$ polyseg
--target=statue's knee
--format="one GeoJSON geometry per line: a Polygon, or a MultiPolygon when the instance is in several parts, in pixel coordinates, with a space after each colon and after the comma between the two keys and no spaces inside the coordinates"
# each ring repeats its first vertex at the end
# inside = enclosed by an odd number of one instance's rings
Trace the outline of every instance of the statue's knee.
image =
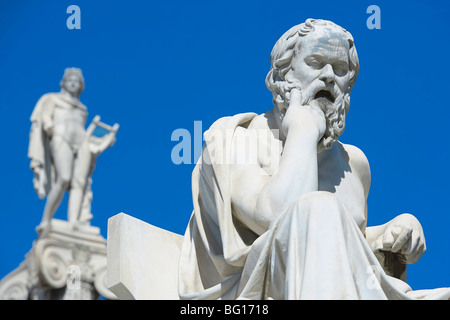
{"type": "Polygon", "coordinates": [[[325,191],[313,191],[315,192],[310,192],[303,195],[297,199],[297,204],[307,204],[326,203],[333,203],[337,201],[335,194],[325,191]]]}
{"type": "Polygon", "coordinates": [[[56,183],[60,188],[64,189],[68,189],[70,185],[71,181],[70,177],[65,176],[61,176],[57,179],[56,183]]]}
{"type": "Polygon", "coordinates": [[[85,185],[84,181],[80,180],[82,179],[76,179],[75,177],[69,182],[70,184],[70,188],[73,189],[84,189],[85,185]]]}
{"type": "Polygon", "coordinates": [[[305,214],[311,215],[315,218],[326,219],[333,217],[340,217],[342,214],[343,208],[340,201],[334,193],[323,191],[318,191],[305,194],[298,198],[295,204],[297,211],[304,215],[305,214]]]}

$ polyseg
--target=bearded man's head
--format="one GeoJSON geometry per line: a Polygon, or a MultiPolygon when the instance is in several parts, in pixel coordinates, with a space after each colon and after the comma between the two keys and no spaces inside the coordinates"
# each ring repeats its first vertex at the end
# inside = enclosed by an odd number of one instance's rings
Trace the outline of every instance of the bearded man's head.
{"type": "Polygon", "coordinates": [[[290,98],[290,91],[294,88],[299,89],[302,94],[302,104],[316,106],[324,112],[327,124],[327,128],[323,138],[319,142],[319,152],[330,148],[343,132],[345,128],[345,118],[349,108],[351,89],[355,83],[359,69],[359,62],[352,35],[344,29],[330,21],[309,19],[303,23],[293,27],[284,34],[276,43],[271,53],[271,68],[266,78],[266,85],[273,95],[273,103],[280,110],[282,117],[289,106],[290,98]]]}

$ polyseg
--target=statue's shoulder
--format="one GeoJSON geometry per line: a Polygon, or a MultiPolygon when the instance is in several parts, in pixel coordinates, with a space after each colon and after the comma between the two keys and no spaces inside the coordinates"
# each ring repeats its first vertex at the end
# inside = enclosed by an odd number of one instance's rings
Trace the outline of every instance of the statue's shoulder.
{"type": "Polygon", "coordinates": [[[50,92],[48,93],[47,93],[43,95],[42,95],[40,99],[58,99],[61,95],[61,93],[57,92],[50,92]]]}
{"type": "Polygon", "coordinates": [[[57,97],[57,93],[52,92],[44,94],[40,97],[37,103],[37,105],[45,103],[47,103],[53,100],[57,97]]]}
{"type": "Polygon", "coordinates": [[[337,143],[339,143],[345,151],[348,158],[349,165],[353,172],[355,172],[359,177],[364,185],[367,192],[370,186],[371,175],[369,162],[366,156],[361,149],[353,145],[348,144],[344,144],[338,141],[337,143]]]}
{"type": "Polygon", "coordinates": [[[247,113],[240,113],[232,116],[228,116],[222,117],[218,119],[213,123],[209,129],[210,130],[230,129],[234,129],[238,127],[247,127],[248,125],[257,115],[256,113],[249,112],[247,113]]]}
{"type": "Polygon", "coordinates": [[[37,102],[34,108],[31,116],[30,118],[31,122],[39,120],[43,115],[45,113],[51,112],[53,103],[54,103],[56,96],[57,93],[47,93],[43,95],[42,95],[37,102]]]}
{"type": "Polygon", "coordinates": [[[47,93],[41,96],[36,105],[37,108],[40,104],[41,105],[46,108],[51,108],[61,100],[61,93],[57,92],[49,92],[51,93],[47,93]]]}
{"type": "Polygon", "coordinates": [[[359,148],[353,145],[347,144],[345,144],[339,141],[336,142],[341,145],[344,150],[348,153],[350,159],[349,160],[357,163],[358,164],[364,165],[368,165],[368,160],[363,151],[359,148]]]}

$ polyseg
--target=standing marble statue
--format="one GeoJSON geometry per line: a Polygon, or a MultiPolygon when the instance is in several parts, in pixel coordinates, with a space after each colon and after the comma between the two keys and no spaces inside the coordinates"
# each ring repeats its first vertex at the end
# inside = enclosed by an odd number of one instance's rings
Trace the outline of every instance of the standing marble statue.
{"type": "Polygon", "coordinates": [[[96,116],[86,131],[85,126],[87,118],[87,108],[79,99],[84,87],[84,80],[81,70],[77,68],[66,68],[60,85],[62,90],[58,93],[49,93],[42,96],[37,103],[31,116],[32,128],[31,126],[28,156],[31,160],[31,168],[34,173],[34,187],[40,199],[47,197],[41,224],[37,228],[38,232],[45,230],[60,204],[64,195],[65,191],[69,191],[67,221],[73,226],[89,224],[91,219],[90,206],[92,195],[90,187],[91,181],[91,176],[95,166],[97,156],[114,143],[118,125],[116,124],[112,127],[100,122],[100,117],[96,116]],[[93,131],[98,125],[110,132],[101,137],[94,136],[93,131]]]}
{"type": "Polygon", "coordinates": [[[38,238],[34,241],[23,262],[0,281],[0,299],[41,300],[71,300],[76,299],[89,300],[98,299],[100,295],[108,299],[117,299],[106,287],[106,240],[100,235],[100,228],[91,225],[91,202],[92,198],[91,177],[96,164],[97,156],[114,143],[116,134],[119,128],[118,124],[111,126],[101,122],[99,116],[95,116],[86,130],[87,108],[78,100],[84,88],[84,80],[81,70],[76,68],[66,68],[61,83],[60,93],[49,93],[42,96],[37,103],[31,115],[31,125],[28,155],[31,160],[31,168],[34,173],[33,184],[40,199],[47,197],[42,220],[37,228],[38,238]],[[67,190],[69,194],[67,221],[53,218],[67,190]]]}
{"type": "Polygon", "coordinates": [[[187,229],[181,250],[179,268],[179,294],[182,299],[402,299],[416,298],[449,299],[450,288],[413,291],[404,280],[406,264],[415,263],[426,249],[422,226],[412,214],[400,214],[384,225],[367,227],[367,200],[370,184],[370,170],[368,161],[361,150],[354,146],[341,143],[337,140],[344,130],[346,117],[350,103],[350,92],[355,83],[359,68],[358,58],[352,34],[330,21],[309,19],[304,23],[293,27],[278,40],[271,53],[271,68],[266,79],[267,86],[273,94],[274,109],[262,114],[247,113],[218,119],[205,134],[205,144],[201,158],[193,173],[193,190],[194,210],[187,229]],[[246,157],[252,144],[258,145],[255,156],[246,157]]]}

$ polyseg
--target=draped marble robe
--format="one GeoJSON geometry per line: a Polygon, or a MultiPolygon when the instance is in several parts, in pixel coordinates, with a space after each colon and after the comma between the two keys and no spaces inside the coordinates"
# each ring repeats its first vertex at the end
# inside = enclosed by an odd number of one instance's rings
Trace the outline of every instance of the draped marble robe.
{"type": "Polygon", "coordinates": [[[230,161],[235,135],[245,130],[257,115],[252,112],[218,119],[204,135],[205,143],[202,155],[192,174],[192,192],[194,209],[186,231],[181,251],[179,269],[179,294],[181,299],[411,299],[415,298],[434,299],[450,299],[450,288],[413,291],[405,282],[386,274],[362,233],[366,223],[365,212],[350,212],[331,192],[318,191],[304,195],[274,221],[266,232],[258,236],[238,220],[234,215],[231,200],[230,161]]]}

